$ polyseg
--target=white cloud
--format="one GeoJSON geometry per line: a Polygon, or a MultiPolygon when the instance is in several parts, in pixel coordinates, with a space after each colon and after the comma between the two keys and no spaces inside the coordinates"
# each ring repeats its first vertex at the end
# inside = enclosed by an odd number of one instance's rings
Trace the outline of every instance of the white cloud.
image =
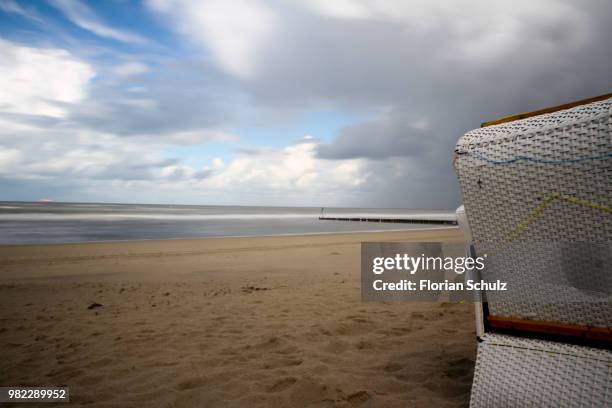
{"type": "Polygon", "coordinates": [[[16,164],[21,160],[22,154],[19,150],[15,149],[0,149],[0,174],[5,173],[9,174],[16,164]]]}
{"type": "Polygon", "coordinates": [[[32,10],[24,8],[13,0],[0,0],[0,10],[9,13],[14,13],[38,22],[42,22],[42,20],[36,12],[32,10]]]}
{"type": "MultiPolygon", "coordinates": [[[[589,19],[576,3],[551,0],[502,0],[498,1],[478,0],[469,2],[418,0],[405,1],[389,0],[328,0],[294,1],[281,5],[259,0],[222,1],[172,0],[149,0],[148,4],[154,10],[170,17],[170,24],[193,41],[203,46],[225,70],[241,78],[253,79],[268,68],[285,71],[287,75],[304,76],[302,72],[290,70],[301,64],[307,68],[325,66],[340,58],[345,62],[342,73],[349,69],[377,73],[376,68],[357,67],[374,63],[370,58],[374,57],[382,78],[389,66],[402,66],[415,63],[414,57],[423,58],[417,64],[426,64],[441,70],[449,64],[460,64],[471,69],[489,69],[511,53],[524,51],[546,59],[559,50],[538,38],[532,38],[526,43],[525,34],[529,29],[537,32],[537,25],[564,27],[567,42],[565,46],[574,48],[589,45],[589,19]],[[313,61],[308,48],[319,47],[318,58],[313,61]],[[353,61],[353,49],[362,51],[361,60],[353,61]],[[337,27],[345,27],[344,35],[337,37],[337,27]],[[386,48],[392,48],[393,55],[384,55],[386,48]],[[372,41],[379,50],[367,49],[372,41]],[[269,67],[266,63],[281,64],[277,67],[269,67]],[[334,55],[325,55],[329,47],[334,55]],[[287,54],[284,59],[275,52],[287,54]],[[416,55],[406,50],[416,50],[416,55]],[[360,24],[365,28],[360,33],[360,24]],[[377,24],[375,31],[369,31],[377,24]]],[[[389,80],[397,82],[398,78],[392,76],[389,80]]]]}
{"type": "Polygon", "coordinates": [[[230,162],[224,165],[221,161],[214,162],[217,171],[208,179],[203,182],[209,187],[231,192],[273,191],[282,192],[289,195],[298,195],[310,193],[322,193],[339,192],[356,188],[366,182],[367,176],[364,160],[355,159],[342,162],[324,160],[316,158],[316,149],[318,142],[304,138],[301,142],[281,149],[263,149],[238,153],[230,162]]]}
{"type": "Polygon", "coordinates": [[[186,145],[199,144],[210,141],[236,142],[240,139],[238,136],[218,130],[199,130],[195,131],[189,131],[175,132],[163,136],[164,139],[173,144],[180,145],[186,145]]]}
{"type": "Polygon", "coordinates": [[[256,68],[255,61],[258,51],[271,39],[277,25],[277,17],[272,10],[261,2],[254,0],[236,0],[232,1],[216,0],[206,2],[185,0],[152,0],[148,3],[153,9],[171,16],[178,29],[185,34],[192,40],[208,49],[216,58],[218,63],[229,72],[240,77],[248,78],[252,76],[256,68]]]}
{"type": "Polygon", "coordinates": [[[159,104],[157,100],[146,98],[127,98],[117,101],[117,105],[123,106],[127,108],[133,108],[142,111],[153,111],[158,110],[159,104]]]}
{"type": "MultiPolygon", "coordinates": [[[[29,190],[59,184],[84,200],[203,202],[233,204],[312,204],[385,205],[451,207],[459,197],[449,155],[459,135],[484,120],[605,92],[610,86],[610,59],[604,51],[609,46],[610,2],[551,1],[399,1],[339,0],[285,1],[241,0],[237,1],[149,0],[148,5],[202,52],[177,44],[177,59],[142,49],[143,54],[128,57],[105,44],[86,49],[93,61],[109,64],[108,55],[126,63],[98,71],[111,74],[90,82],[94,69],[65,50],[31,48],[0,41],[0,168],[8,185],[20,185],[20,180],[46,180],[29,190]],[[261,146],[261,135],[267,127],[274,130],[274,143],[280,143],[279,124],[291,128],[299,119],[323,108],[355,119],[338,130],[325,119],[311,128],[315,136],[325,136],[325,145],[312,136],[277,148],[243,150],[224,156],[229,146],[209,151],[199,146],[211,140],[233,143],[239,139],[228,131],[243,129],[240,144],[261,146]],[[186,154],[188,145],[199,145],[186,154]],[[148,66],[140,63],[159,58],[148,66]]],[[[130,33],[107,26],[84,2],[57,0],[53,3],[77,25],[100,36],[126,42],[144,41],[130,33]]],[[[26,4],[0,0],[0,7],[22,6],[26,4]]],[[[293,132],[283,140],[296,140],[293,132]]]]}
{"type": "Polygon", "coordinates": [[[141,139],[128,139],[117,136],[84,129],[77,129],[65,126],[53,127],[42,126],[37,128],[33,127],[16,132],[14,127],[10,130],[0,129],[0,168],[3,174],[9,174],[15,179],[37,179],[60,180],[73,184],[79,180],[118,180],[151,179],[155,178],[157,170],[168,164],[168,159],[163,156],[163,144],[151,142],[143,143],[141,139]]]}
{"type": "Polygon", "coordinates": [[[117,164],[119,158],[116,151],[108,151],[108,149],[93,149],[84,147],[78,148],[72,148],[65,145],[61,147],[69,149],[59,152],[55,155],[42,162],[31,164],[28,168],[29,172],[36,173],[43,175],[53,175],[71,173],[80,177],[90,177],[95,176],[112,165],[117,164]]]}
{"type": "Polygon", "coordinates": [[[161,178],[171,181],[177,181],[183,179],[188,179],[194,176],[196,172],[192,167],[183,165],[171,165],[163,167],[160,171],[161,178]]]}
{"type": "Polygon", "coordinates": [[[116,66],[113,70],[113,72],[118,75],[123,77],[127,77],[145,73],[149,71],[149,67],[145,64],[137,62],[129,62],[116,66]]]}
{"type": "Polygon", "coordinates": [[[78,26],[99,36],[123,42],[134,43],[145,43],[146,41],[142,36],[126,31],[110,27],[103,23],[89,7],[81,3],[77,0],[49,0],[50,3],[64,13],[65,16],[73,23],[78,26]]]}
{"type": "Polygon", "coordinates": [[[221,169],[226,166],[222,158],[214,158],[212,162],[212,169],[217,170],[221,169]]]}
{"type": "Polygon", "coordinates": [[[73,104],[79,102],[85,97],[87,84],[95,73],[91,66],[75,57],[67,51],[62,49],[43,49],[26,47],[4,40],[0,39],[0,96],[0,112],[5,112],[58,117],[64,116],[66,109],[65,104],[73,104]]]}
{"type": "MultiPolygon", "coordinates": [[[[320,159],[316,157],[317,138],[305,138],[287,147],[239,151],[226,162],[218,156],[207,162],[203,158],[200,165],[188,165],[177,159],[168,158],[164,151],[181,137],[159,139],[142,136],[123,137],[89,130],[65,127],[51,128],[31,126],[24,128],[14,127],[0,129],[0,176],[21,182],[39,182],[47,188],[57,185],[70,186],[84,199],[113,199],[123,201],[189,202],[258,204],[274,202],[278,204],[315,205],[319,202],[342,204],[347,196],[358,194],[360,189],[369,180],[368,161],[359,159],[339,161],[320,159]]],[[[224,138],[222,133],[211,131],[209,137],[224,138]]]]}

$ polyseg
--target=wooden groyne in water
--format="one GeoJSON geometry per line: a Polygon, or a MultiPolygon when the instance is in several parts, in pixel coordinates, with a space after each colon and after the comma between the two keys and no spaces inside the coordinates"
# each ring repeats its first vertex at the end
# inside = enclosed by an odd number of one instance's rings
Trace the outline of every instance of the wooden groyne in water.
{"type": "Polygon", "coordinates": [[[376,216],[356,217],[350,216],[346,217],[338,216],[320,216],[318,220],[343,221],[366,222],[391,223],[399,223],[422,224],[436,224],[457,225],[457,221],[449,219],[430,219],[408,218],[388,218],[376,216]]]}

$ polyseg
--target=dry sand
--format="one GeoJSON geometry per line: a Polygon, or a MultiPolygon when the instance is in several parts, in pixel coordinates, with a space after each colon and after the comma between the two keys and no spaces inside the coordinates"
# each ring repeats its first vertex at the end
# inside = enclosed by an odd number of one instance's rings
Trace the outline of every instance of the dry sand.
{"type": "Polygon", "coordinates": [[[468,403],[476,345],[471,304],[364,303],[360,302],[359,251],[361,241],[459,241],[462,237],[457,229],[305,236],[146,241],[61,245],[0,247],[0,385],[70,385],[72,406],[118,407],[125,406],[195,407],[258,406],[293,407],[337,407],[368,406],[377,407],[464,406],[468,403]],[[87,309],[94,302],[104,306],[87,309]]]}

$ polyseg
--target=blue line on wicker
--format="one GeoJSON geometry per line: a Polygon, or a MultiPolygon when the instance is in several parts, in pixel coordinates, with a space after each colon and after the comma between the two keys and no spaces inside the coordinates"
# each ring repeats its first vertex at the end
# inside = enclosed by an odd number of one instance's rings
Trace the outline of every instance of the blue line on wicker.
{"type": "Polygon", "coordinates": [[[494,165],[501,165],[510,164],[522,160],[531,162],[536,163],[556,165],[578,162],[588,160],[601,160],[612,157],[612,153],[597,156],[593,156],[581,157],[573,159],[557,160],[546,160],[525,156],[518,156],[514,158],[500,161],[491,159],[477,152],[464,152],[467,154],[474,155],[482,160],[494,165]]]}

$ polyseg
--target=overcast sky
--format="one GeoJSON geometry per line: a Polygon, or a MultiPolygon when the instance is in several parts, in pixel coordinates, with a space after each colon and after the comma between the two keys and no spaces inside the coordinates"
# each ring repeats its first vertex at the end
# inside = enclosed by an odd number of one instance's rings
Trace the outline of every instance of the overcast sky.
{"type": "Polygon", "coordinates": [[[212,0],[90,1],[62,0],[34,1],[0,0],[0,200],[39,200],[104,202],[438,208],[455,208],[461,201],[450,159],[457,138],[484,121],[612,91],[612,2],[608,0],[417,1],[316,0],[300,1],[212,0]]]}

